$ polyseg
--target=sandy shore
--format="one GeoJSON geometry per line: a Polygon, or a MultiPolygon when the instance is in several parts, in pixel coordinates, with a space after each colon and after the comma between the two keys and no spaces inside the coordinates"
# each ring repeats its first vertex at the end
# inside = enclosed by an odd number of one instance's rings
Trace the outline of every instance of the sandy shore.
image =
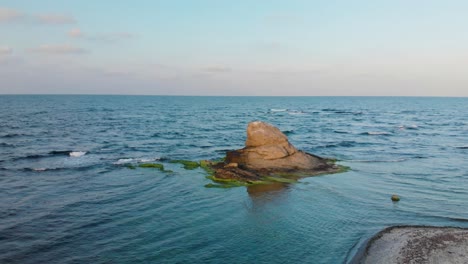
{"type": "Polygon", "coordinates": [[[435,263],[433,264],[453,263],[468,264],[468,229],[448,227],[403,226],[398,226],[385,229],[380,232],[369,241],[361,258],[355,263],[377,264],[382,263],[435,263]]]}

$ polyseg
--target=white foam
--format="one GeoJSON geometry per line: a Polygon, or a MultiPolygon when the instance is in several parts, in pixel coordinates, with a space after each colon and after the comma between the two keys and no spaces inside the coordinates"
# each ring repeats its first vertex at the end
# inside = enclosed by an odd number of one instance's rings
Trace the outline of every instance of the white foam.
{"type": "Polygon", "coordinates": [[[392,133],[386,132],[372,131],[371,132],[367,132],[367,134],[372,135],[388,135],[392,133]]]}
{"type": "Polygon", "coordinates": [[[44,168],[35,168],[32,170],[37,171],[45,171],[48,169],[44,168]]]}
{"type": "Polygon", "coordinates": [[[401,125],[397,127],[401,130],[408,129],[417,129],[420,127],[417,125],[413,124],[411,125],[406,125],[408,126],[402,125],[401,125]]]}
{"type": "Polygon", "coordinates": [[[117,165],[133,163],[133,162],[140,163],[144,163],[156,161],[160,159],[161,158],[143,158],[139,159],[131,158],[122,158],[124,159],[119,159],[119,160],[113,163],[113,164],[117,165]]]}
{"type": "Polygon", "coordinates": [[[71,157],[80,157],[85,155],[86,153],[87,152],[79,151],[73,151],[75,152],[70,152],[69,155],[71,157]]]}
{"type": "Polygon", "coordinates": [[[305,112],[296,110],[295,110],[288,111],[288,114],[293,115],[302,115],[306,114],[305,112]]]}
{"type": "Polygon", "coordinates": [[[283,112],[287,111],[287,109],[270,109],[271,112],[283,112]]]}
{"type": "Polygon", "coordinates": [[[125,164],[130,163],[135,160],[131,158],[123,158],[125,159],[120,159],[116,162],[113,163],[117,165],[121,164],[125,164]]]}

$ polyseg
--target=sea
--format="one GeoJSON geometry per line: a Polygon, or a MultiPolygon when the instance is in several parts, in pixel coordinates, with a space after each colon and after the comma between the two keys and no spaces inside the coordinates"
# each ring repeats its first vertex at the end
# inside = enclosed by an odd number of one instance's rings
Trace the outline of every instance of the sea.
{"type": "Polygon", "coordinates": [[[0,263],[351,263],[368,239],[384,228],[396,225],[422,225],[468,227],[468,98],[402,97],[233,97],[62,95],[2,95],[0,99],[0,263]],[[243,148],[248,123],[257,120],[268,122],[279,128],[297,148],[319,156],[337,159],[337,163],[351,168],[343,173],[303,178],[296,183],[227,188],[209,188],[211,181],[203,169],[188,170],[172,160],[212,160],[224,157],[226,151],[243,148]],[[165,170],[137,167],[144,162],[164,164],[165,170]],[[395,203],[390,199],[394,193],[402,199],[395,203]]]}

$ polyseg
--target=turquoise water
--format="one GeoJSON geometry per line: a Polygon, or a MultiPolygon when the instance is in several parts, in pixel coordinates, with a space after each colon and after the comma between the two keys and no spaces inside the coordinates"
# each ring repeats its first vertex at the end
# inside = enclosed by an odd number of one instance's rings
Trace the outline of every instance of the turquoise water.
{"type": "Polygon", "coordinates": [[[170,97],[148,96],[0,96],[0,263],[347,263],[366,240],[384,227],[398,224],[468,226],[468,98],[328,97],[170,97]],[[285,132],[296,147],[321,156],[338,158],[343,165],[353,168],[346,173],[307,178],[296,184],[251,188],[240,187],[227,189],[204,188],[209,182],[203,169],[184,170],[181,165],[168,162],[174,159],[199,160],[221,158],[226,151],[243,147],[247,123],[255,119],[270,122],[285,132]],[[159,161],[174,173],[142,168],[130,169],[125,165],[159,161]],[[394,192],[402,197],[400,203],[391,202],[390,197],[394,192]]]}

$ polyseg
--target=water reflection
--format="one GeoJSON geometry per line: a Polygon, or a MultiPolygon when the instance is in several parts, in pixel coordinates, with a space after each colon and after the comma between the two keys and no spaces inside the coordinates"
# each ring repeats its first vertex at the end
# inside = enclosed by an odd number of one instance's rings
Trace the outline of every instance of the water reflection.
{"type": "Polygon", "coordinates": [[[277,182],[279,183],[263,184],[248,186],[247,188],[247,192],[252,200],[271,200],[283,196],[290,191],[290,184],[285,183],[281,183],[277,182]]]}

